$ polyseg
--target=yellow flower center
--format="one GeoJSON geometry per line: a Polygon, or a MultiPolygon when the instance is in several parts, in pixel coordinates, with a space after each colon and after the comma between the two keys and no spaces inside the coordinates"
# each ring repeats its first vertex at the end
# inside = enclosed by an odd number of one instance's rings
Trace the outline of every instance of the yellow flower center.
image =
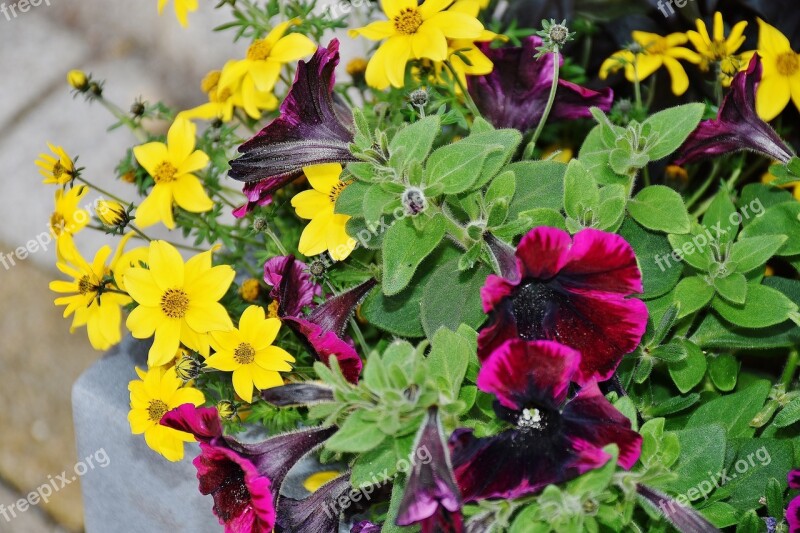
{"type": "Polygon", "coordinates": [[[424,21],[418,10],[414,8],[404,8],[394,19],[394,26],[398,33],[409,35],[415,34],[424,21]]]}
{"type": "Polygon", "coordinates": [[[164,415],[169,409],[166,403],[160,400],[151,400],[148,407],[148,415],[150,420],[154,422],[158,423],[164,415]]]}
{"type": "Polygon", "coordinates": [[[254,61],[267,60],[271,52],[271,48],[268,42],[264,39],[261,40],[258,40],[252,43],[248,49],[247,54],[247,59],[254,61]]]}
{"type": "Polygon", "coordinates": [[[727,51],[727,42],[724,40],[714,40],[710,45],[710,49],[711,55],[715,61],[720,61],[728,56],[727,51]]]}
{"type": "Polygon", "coordinates": [[[267,318],[279,318],[278,312],[279,306],[279,302],[276,300],[274,300],[268,305],[267,310],[267,318]]]}
{"type": "Polygon", "coordinates": [[[190,301],[188,296],[183,290],[177,289],[169,289],[162,294],[161,303],[161,310],[168,318],[182,319],[187,312],[190,301]]]}
{"type": "Polygon", "coordinates": [[[334,185],[329,194],[329,198],[331,203],[335,203],[341,193],[352,181],[341,181],[334,185]]]}
{"type": "Polygon", "coordinates": [[[163,161],[165,162],[160,163],[156,169],[155,173],[153,177],[156,183],[168,183],[174,181],[178,170],[174,165],[167,161],[163,161]]]}
{"type": "Polygon", "coordinates": [[[57,161],[53,166],[52,170],[54,178],[59,179],[67,170],[61,163],[60,161],[57,161]]]}
{"type": "Polygon", "coordinates": [[[89,276],[83,276],[78,283],[78,291],[80,295],[85,295],[91,292],[96,292],[96,286],[92,282],[89,276]]]}
{"type": "Polygon", "coordinates": [[[233,357],[236,362],[242,365],[246,365],[252,363],[255,358],[255,349],[249,343],[243,342],[237,347],[234,351],[233,357]]]}
{"type": "Polygon", "coordinates": [[[50,219],[50,226],[54,234],[57,236],[61,235],[62,231],[64,231],[66,224],[66,220],[64,216],[59,212],[52,212],[50,219]]]}
{"type": "Polygon", "coordinates": [[[653,55],[661,55],[665,53],[668,48],[667,39],[662,38],[651,41],[645,47],[647,53],[653,55]]]}
{"type": "Polygon", "coordinates": [[[798,59],[798,55],[792,52],[787,52],[777,57],[777,72],[783,76],[792,76],[800,70],[800,62],[798,59]]]}

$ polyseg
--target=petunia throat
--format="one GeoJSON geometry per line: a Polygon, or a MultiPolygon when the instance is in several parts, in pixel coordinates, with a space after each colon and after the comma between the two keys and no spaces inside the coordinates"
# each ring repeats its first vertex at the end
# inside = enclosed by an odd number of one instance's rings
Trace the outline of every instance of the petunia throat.
{"type": "Polygon", "coordinates": [[[552,283],[532,279],[522,282],[511,297],[512,308],[520,337],[527,340],[534,340],[546,338],[544,326],[547,321],[549,312],[554,301],[568,301],[568,297],[553,287],[552,283]]]}

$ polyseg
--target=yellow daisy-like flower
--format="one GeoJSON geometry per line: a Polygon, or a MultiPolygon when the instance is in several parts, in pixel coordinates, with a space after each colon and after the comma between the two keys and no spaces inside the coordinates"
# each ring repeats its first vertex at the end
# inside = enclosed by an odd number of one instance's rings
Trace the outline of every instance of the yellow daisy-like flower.
{"type": "Polygon", "coordinates": [[[231,372],[234,389],[239,396],[248,403],[252,402],[254,387],[260,390],[283,385],[284,381],[279,372],[292,371],[291,365],[295,360],[288,352],[272,344],[276,338],[281,326],[280,320],[276,318],[266,318],[264,309],[259,306],[249,306],[242,315],[237,329],[225,332],[215,332],[211,333],[212,345],[216,353],[206,360],[206,366],[223,371],[231,372]]]}
{"type": "Polygon", "coordinates": [[[88,187],[79,186],[68,190],[58,189],[55,194],[55,208],[51,215],[49,223],[50,230],[56,239],[56,250],[58,260],[63,259],[73,245],[72,237],[84,228],[91,221],[91,216],[88,210],[80,208],[79,204],[89,191],[88,187]]]}
{"type": "Polygon", "coordinates": [[[62,147],[48,143],[49,148],[55,157],[45,153],[41,153],[38,160],[34,163],[39,167],[40,174],[45,178],[42,183],[64,185],[68,184],[75,178],[75,169],[74,162],[62,147]]]}
{"type": "Polygon", "coordinates": [[[389,20],[374,22],[364,27],[349,31],[351,37],[361,36],[374,41],[384,40],[369,62],[366,72],[366,81],[370,86],[383,90],[391,85],[400,88],[404,86],[406,64],[411,59],[428,59],[435,62],[445,61],[448,56],[448,39],[472,41],[480,38],[485,29],[478,19],[463,12],[445,9],[452,4],[452,0],[426,0],[422,5],[418,5],[416,0],[383,0],[381,4],[384,12],[389,20]]]}
{"type": "Polygon", "coordinates": [[[222,71],[212,71],[202,80],[201,89],[208,94],[209,102],[189,110],[182,112],[178,115],[188,119],[203,119],[207,120],[218,118],[224,122],[231,122],[236,107],[243,109],[252,118],[257,119],[261,117],[263,112],[277,109],[279,101],[271,91],[258,91],[253,84],[253,91],[245,93],[241,82],[233,88],[229,87],[222,89],[219,84],[222,74],[233,65],[235,61],[230,61],[224,66],[222,71]]]}
{"type": "Polygon", "coordinates": [[[724,21],[720,12],[716,12],[714,16],[713,37],[709,34],[705,22],[700,19],[696,20],[697,31],[688,31],[686,36],[701,56],[700,68],[705,71],[709,70],[711,64],[718,64],[720,78],[725,86],[729,86],[731,81],[742,65],[742,60],[736,53],[745,41],[744,31],[748,23],[744,21],[737,23],[732,29],[730,35],[726,38],[724,34],[724,21]]]}
{"type": "Polygon", "coordinates": [[[800,55],[792,50],[789,40],[777,29],[759,18],[758,21],[760,29],[757,52],[762,59],[763,75],[757,91],[756,102],[756,108],[758,115],[766,121],[770,121],[780,114],[792,100],[800,111],[800,55]]]}
{"type": "Polygon", "coordinates": [[[270,93],[278,80],[282,66],[287,63],[294,62],[315,52],[318,47],[307,37],[298,33],[285,34],[290,27],[299,23],[298,18],[280,24],[273,29],[265,38],[254,41],[249,47],[245,59],[236,61],[229,65],[223,70],[219,82],[219,87],[223,90],[227,89],[232,91],[241,84],[241,92],[245,100],[253,97],[257,92],[270,93]]]}
{"type": "MultiPolygon", "coordinates": [[[[198,0],[174,0],[174,7],[176,16],[179,22],[184,28],[188,26],[188,13],[196,11],[198,8],[198,0]]],[[[158,12],[160,16],[169,0],[158,0],[158,12]]]]}
{"type": "MultiPolygon", "coordinates": [[[[491,74],[494,66],[491,60],[473,43],[480,42],[490,42],[498,38],[505,39],[497,34],[485,29],[476,39],[460,39],[448,40],[448,57],[454,70],[460,79],[461,83],[466,86],[466,76],[479,76],[491,74]]],[[[476,19],[480,11],[487,6],[476,0],[458,0],[450,7],[449,12],[462,13],[476,19]]]]}
{"type": "Polygon", "coordinates": [[[127,295],[119,293],[119,288],[113,281],[112,272],[123,251],[125,245],[132,234],[123,237],[109,264],[106,263],[111,255],[111,248],[105,245],[97,252],[92,263],[87,262],[71,242],[63,260],[57,262],[56,267],[73,281],[55,280],[48,285],[53,292],[69,295],[55,298],[55,305],[65,305],[63,317],[74,315],[70,330],[71,334],[79,327],[86,326],[89,340],[93,348],[100,350],[107,350],[121,341],[121,307],[132,301],[127,295]]]}
{"type": "Polygon", "coordinates": [[[186,211],[197,213],[212,210],[213,203],[204,190],[200,180],[192,173],[202,169],[208,164],[209,158],[203,151],[195,150],[196,140],[196,126],[184,117],[178,117],[168,131],[167,143],[153,142],[134,147],[133,152],[138,162],[154,179],[155,185],[146,199],[141,203],[136,212],[136,222],[143,227],[150,226],[160,221],[171,230],[175,227],[173,215],[173,202],[186,211]]]}
{"type": "Polygon", "coordinates": [[[177,376],[174,368],[156,367],[145,371],[135,368],[140,379],[131,381],[128,386],[130,393],[130,410],[128,418],[132,434],[143,434],[147,445],[170,461],[177,462],[184,458],[184,443],[196,441],[192,434],[160,425],[161,418],[169,411],[187,403],[199,406],[204,403],[205,397],[200,390],[190,387],[184,387],[182,382],[177,376]]]}
{"type": "Polygon", "coordinates": [[[135,338],[148,338],[155,335],[148,357],[148,367],[162,366],[173,360],[181,343],[204,356],[209,355],[209,332],[231,330],[233,325],[226,310],[219,302],[232,283],[235,272],[229,265],[212,266],[212,250],[194,256],[185,263],[177,250],[171,245],[163,241],[154,241],[150,243],[147,261],[148,268],[128,268],[123,279],[125,289],[139,305],[128,316],[126,325],[135,338]]]}
{"type": "Polygon", "coordinates": [[[345,227],[351,216],[334,213],[335,203],[340,193],[349,184],[340,180],[342,166],[336,163],[308,166],[303,170],[312,188],[299,193],[292,198],[291,203],[300,218],[312,220],[302,232],[298,248],[300,252],[307,256],[313,256],[328,251],[333,260],[340,261],[346,259],[355,248],[357,242],[347,234],[345,227]]]}
{"type": "Polygon", "coordinates": [[[688,37],[682,33],[674,33],[666,36],[640,31],[632,31],[632,37],[637,51],[623,50],[614,53],[601,66],[599,75],[601,79],[606,79],[608,75],[624,68],[626,79],[631,82],[644,80],[660,68],[665,67],[670,74],[672,92],[679,96],[685,93],[689,86],[688,76],[684,68],[678,60],[682,59],[694,64],[701,64],[701,56],[692,50],[679,46],[688,42],[688,37]]]}

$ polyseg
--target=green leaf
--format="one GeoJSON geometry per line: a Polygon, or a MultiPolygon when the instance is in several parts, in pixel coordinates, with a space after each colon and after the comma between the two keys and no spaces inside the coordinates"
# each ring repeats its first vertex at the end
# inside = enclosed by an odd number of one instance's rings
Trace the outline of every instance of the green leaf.
{"type": "Polygon", "coordinates": [[[783,495],[785,488],[779,480],[775,478],[770,478],[767,483],[765,494],[767,502],[767,510],[770,515],[776,517],[782,515],[784,511],[783,504],[783,495]]]}
{"type": "Polygon", "coordinates": [[[726,437],[724,428],[716,423],[700,427],[693,427],[675,432],[679,440],[681,453],[676,464],[670,469],[678,476],[667,484],[667,488],[675,493],[686,494],[688,490],[696,487],[702,482],[708,480],[708,472],[718,472],[722,469],[725,458],[725,448],[726,437]]]}
{"type": "Polygon", "coordinates": [[[715,292],[713,287],[708,284],[705,280],[698,276],[691,276],[681,280],[676,287],[673,293],[673,302],[680,305],[679,319],[690,315],[705,307],[709,303],[713,297],[715,292]]]}
{"type": "Polygon", "coordinates": [[[335,213],[348,215],[355,217],[361,217],[363,212],[363,198],[366,191],[370,189],[369,184],[358,181],[356,181],[343,188],[336,201],[335,206],[335,213]]]}
{"type": "Polygon", "coordinates": [[[599,192],[599,206],[597,209],[595,219],[595,228],[605,231],[615,232],[623,222],[627,200],[627,193],[625,187],[621,185],[608,185],[601,188],[599,192]]]}
{"type": "Polygon", "coordinates": [[[736,533],[762,533],[762,528],[765,530],[764,523],[758,515],[755,510],[751,509],[745,512],[740,518],[736,528],[736,533]]]}
{"type": "Polygon", "coordinates": [[[505,171],[492,180],[488,188],[484,197],[486,205],[490,205],[501,199],[505,200],[510,203],[515,193],[516,187],[516,177],[514,173],[510,171],[505,171]]]}
{"type": "Polygon", "coordinates": [[[709,505],[700,509],[701,514],[707,518],[716,528],[723,528],[735,525],[739,522],[739,513],[735,508],[724,502],[714,502],[709,505]]]}
{"type": "Polygon", "coordinates": [[[336,433],[326,441],[325,445],[327,449],[337,452],[360,453],[366,452],[379,446],[386,438],[387,435],[377,429],[374,423],[365,419],[366,411],[362,409],[353,412],[349,415],[336,433]]]}
{"type": "Polygon", "coordinates": [[[740,391],[714,399],[698,407],[690,417],[686,425],[687,428],[697,428],[715,423],[720,425],[726,429],[729,438],[750,438],[755,433],[755,428],[750,427],[749,423],[762,408],[770,392],[771,384],[766,380],[758,380],[740,391]]]}
{"type": "Polygon", "coordinates": [[[656,185],[643,188],[628,204],[628,210],[631,216],[638,222],[649,229],[666,233],[679,234],[689,233],[691,226],[687,210],[681,195],[668,187],[660,185],[656,185]]]}
{"type": "Polygon", "coordinates": [[[406,218],[395,223],[387,232],[384,240],[383,255],[383,269],[382,290],[388,296],[398,294],[408,285],[421,262],[439,245],[446,233],[445,222],[439,213],[426,222],[421,231],[416,228],[411,218],[406,218]]]}
{"type": "Polygon", "coordinates": [[[692,336],[692,340],[705,349],[721,349],[728,350],[789,348],[800,344],[800,327],[788,321],[778,325],[756,330],[736,327],[726,322],[713,313],[707,313],[692,336]]]}
{"type": "Polygon", "coordinates": [[[516,179],[516,191],[514,197],[509,205],[509,220],[515,220],[521,212],[537,208],[547,208],[561,211],[563,204],[563,184],[566,168],[565,164],[554,161],[526,161],[509,165],[506,169],[515,173],[516,179]]]}
{"type": "Polygon", "coordinates": [[[687,349],[685,339],[679,338],[674,338],[667,344],[655,347],[650,350],[650,355],[655,358],[670,363],[676,363],[685,360],[689,355],[689,350],[687,349]]]}
{"type": "Polygon", "coordinates": [[[437,270],[425,287],[421,303],[421,321],[426,335],[430,338],[443,326],[455,332],[462,323],[476,329],[485,321],[486,316],[483,312],[480,296],[480,290],[491,272],[485,265],[481,264],[470,270],[460,271],[457,259],[449,262],[437,270]]]}
{"type": "Polygon", "coordinates": [[[384,524],[381,527],[381,533],[416,533],[420,530],[418,525],[408,526],[397,526],[395,522],[399,513],[402,500],[406,485],[406,479],[404,475],[400,475],[395,480],[393,484],[389,507],[384,524]]]}
{"type": "Polygon", "coordinates": [[[786,474],[793,467],[793,450],[792,443],[788,441],[764,439],[743,440],[739,445],[735,458],[730,464],[727,475],[732,479],[720,489],[720,496],[730,494],[727,502],[741,511],[756,508],[761,505],[760,500],[765,494],[771,478],[779,480],[781,493],[786,489],[788,484],[786,474]]]}
{"type": "Polygon", "coordinates": [[[609,163],[612,144],[608,145],[603,141],[603,130],[602,126],[598,125],[589,132],[579,152],[579,158],[585,167],[599,184],[607,185],[612,184],[627,185],[630,180],[627,176],[623,176],[615,173],[609,163]]]}
{"type": "Polygon", "coordinates": [[[645,121],[643,126],[649,125],[651,129],[651,135],[657,132],[658,136],[655,143],[650,143],[648,147],[648,155],[651,161],[656,161],[662,159],[676,151],[696,128],[703,116],[705,109],[705,105],[700,103],[693,103],[670,108],[654,114],[645,121]]]}
{"type": "Polygon", "coordinates": [[[713,283],[717,293],[726,300],[734,304],[744,304],[747,296],[747,280],[743,274],[738,273],[734,273],[724,278],[714,278],[713,283]]]}
{"type": "Polygon", "coordinates": [[[775,417],[773,424],[777,427],[781,428],[790,426],[800,420],[800,398],[795,398],[786,405],[780,411],[775,417]]]}
{"type": "Polygon", "coordinates": [[[668,235],[668,239],[672,247],[672,257],[668,258],[670,263],[677,261],[684,261],[696,269],[703,271],[709,271],[713,262],[713,258],[709,244],[713,239],[710,233],[702,226],[698,224],[693,224],[690,234],[678,235],[668,235]]]}
{"type": "Polygon", "coordinates": [[[441,376],[450,386],[450,391],[453,398],[457,397],[466,373],[469,362],[476,358],[477,346],[477,333],[467,326],[461,325],[456,333],[446,328],[442,328],[436,331],[431,340],[431,351],[427,359],[427,363],[430,377],[434,379],[441,376]]]}
{"type": "Polygon", "coordinates": [[[479,179],[473,184],[472,189],[476,189],[484,187],[509,163],[522,141],[522,133],[515,129],[501,129],[488,132],[478,133],[474,131],[466,138],[461,141],[465,150],[483,150],[488,145],[499,145],[503,149],[493,151],[489,154],[482,169],[479,179]]]}
{"type": "Polygon", "coordinates": [[[735,271],[741,273],[749,272],[758,268],[763,268],[769,259],[776,254],[788,239],[786,235],[764,235],[759,237],[743,238],[733,244],[731,248],[729,260],[735,265],[735,271]]]}
{"type": "Polygon", "coordinates": [[[619,234],[629,242],[635,251],[642,274],[644,287],[644,299],[651,299],[664,295],[673,289],[681,277],[683,269],[683,263],[666,263],[663,258],[668,256],[673,252],[666,235],[653,232],[644,228],[634,220],[626,218],[619,230],[619,234]]]}
{"type": "Polygon", "coordinates": [[[727,321],[738,326],[750,328],[762,328],[779,324],[789,319],[790,314],[798,312],[798,306],[788,298],[780,292],[765,285],[753,284],[748,286],[747,299],[744,305],[733,305],[720,298],[715,298],[712,304],[715,310],[727,321]]]}
{"type": "Polygon", "coordinates": [[[702,218],[702,226],[708,230],[714,235],[714,240],[722,244],[733,242],[737,235],[739,230],[738,224],[732,218],[736,212],[736,208],[731,199],[730,193],[723,187],[715,196],[702,218]]]}
{"type": "Polygon", "coordinates": [[[707,367],[707,363],[705,355],[699,347],[690,341],[683,339],[681,341],[686,351],[686,357],[680,361],[669,364],[669,372],[675,384],[681,393],[686,393],[700,383],[705,375],[707,367]]]}
{"type": "Polygon", "coordinates": [[[375,448],[358,456],[353,464],[350,480],[351,485],[355,488],[361,488],[381,484],[395,476],[398,470],[398,463],[410,456],[415,438],[414,434],[393,438],[389,444],[375,448]]]}
{"type": "Polygon", "coordinates": [[[733,355],[727,354],[723,354],[709,359],[709,367],[708,372],[711,379],[715,386],[720,390],[726,392],[732,391],[735,388],[739,371],[739,363],[733,355]]]}
{"type": "Polygon", "coordinates": [[[653,417],[666,416],[685,410],[697,403],[700,399],[700,395],[697,393],[693,393],[686,396],[675,396],[663,401],[661,401],[656,405],[649,407],[647,415],[653,417]]]}
{"type": "Polygon", "coordinates": [[[781,256],[790,256],[800,254],[800,202],[787,202],[768,208],[764,214],[757,217],[742,230],[741,237],[756,237],[770,235],[784,235],[789,238],[777,254],[781,256]]]}
{"type": "Polygon", "coordinates": [[[480,175],[487,158],[491,152],[499,152],[504,148],[500,145],[493,145],[485,146],[481,149],[466,150],[461,141],[437,149],[429,158],[425,169],[427,175],[426,186],[439,185],[445,194],[457,194],[469,190],[480,175]]]}
{"type": "Polygon", "coordinates": [[[373,226],[379,224],[381,217],[387,210],[388,205],[397,199],[397,195],[385,190],[379,185],[373,185],[362,193],[363,211],[363,215],[368,226],[373,226]]]}
{"type": "Polygon", "coordinates": [[[574,159],[569,162],[564,178],[564,209],[567,214],[574,219],[581,220],[587,211],[593,212],[598,208],[599,202],[599,190],[596,182],[578,159],[574,159]]]}
{"type": "Polygon", "coordinates": [[[441,129],[440,119],[439,115],[431,115],[401,129],[396,133],[389,146],[390,152],[393,156],[391,162],[395,168],[402,170],[410,161],[425,161],[432,148],[434,141],[441,129]],[[399,157],[393,157],[399,147],[403,147],[399,157]]]}

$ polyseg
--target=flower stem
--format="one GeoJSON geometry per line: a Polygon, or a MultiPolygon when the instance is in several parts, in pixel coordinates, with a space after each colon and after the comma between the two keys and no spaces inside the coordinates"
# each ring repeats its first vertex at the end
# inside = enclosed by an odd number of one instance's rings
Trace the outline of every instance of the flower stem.
{"type": "Polygon", "coordinates": [[[92,189],[93,189],[101,194],[121,203],[121,204],[126,205],[130,203],[111,193],[93,184],[84,178],[79,175],[74,178],[79,181],[80,181],[92,189]]]}
{"type": "Polygon", "coordinates": [[[701,186],[692,196],[686,203],[687,209],[691,208],[703,195],[714,180],[718,172],[720,166],[718,161],[715,161],[709,176],[706,180],[701,186]]]}
{"type": "Polygon", "coordinates": [[[634,72],[634,83],[635,99],[638,109],[643,109],[643,105],[641,89],[641,81],[639,77],[638,68],[638,62],[635,56],[632,64],[634,72]]]}
{"type": "Polygon", "coordinates": [[[796,348],[791,350],[781,377],[781,382],[785,388],[788,388],[794,377],[800,358],[800,352],[796,348]]]}
{"type": "Polygon", "coordinates": [[[449,59],[444,61],[444,64],[448,69],[453,77],[454,81],[461,91],[464,97],[465,101],[473,116],[477,118],[482,116],[470,94],[459,77],[449,59]]]}
{"type": "Polygon", "coordinates": [[[288,252],[283,244],[271,228],[267,227],[263,231],[270,239],[275,245],[278,250],[283,256],[287,256],[288,252]]]}
{"type": "Polygon", "coordinates": [[[560,57],[557,47],[553,52],[553,76],[548,101],[543,114],[529,143],[526,147],[523,156],[523,160],[530,159],[533,155],[536,144],[548,119],[553,107],[558,86],[558,82],[560,73],[560,57]]]}
{"type": "Polygon", "coordinates": [[[153,240],[149,237],[141,230],[134,225],[132,224],[127,225],[130,227],[132,231],[133,231],[142,238],[147,241],[150,242],[153,240]]]}
{"type": "Polygon", "coordinates": [[[147,134],[143,128],[133,120],[120,108],[115,104],[109,101],[102,96],[99,96],[95,98],[113,115],[121,122],[127,125],[139,142],[143,143],[147,142],[148,138],[147,134]]]}

